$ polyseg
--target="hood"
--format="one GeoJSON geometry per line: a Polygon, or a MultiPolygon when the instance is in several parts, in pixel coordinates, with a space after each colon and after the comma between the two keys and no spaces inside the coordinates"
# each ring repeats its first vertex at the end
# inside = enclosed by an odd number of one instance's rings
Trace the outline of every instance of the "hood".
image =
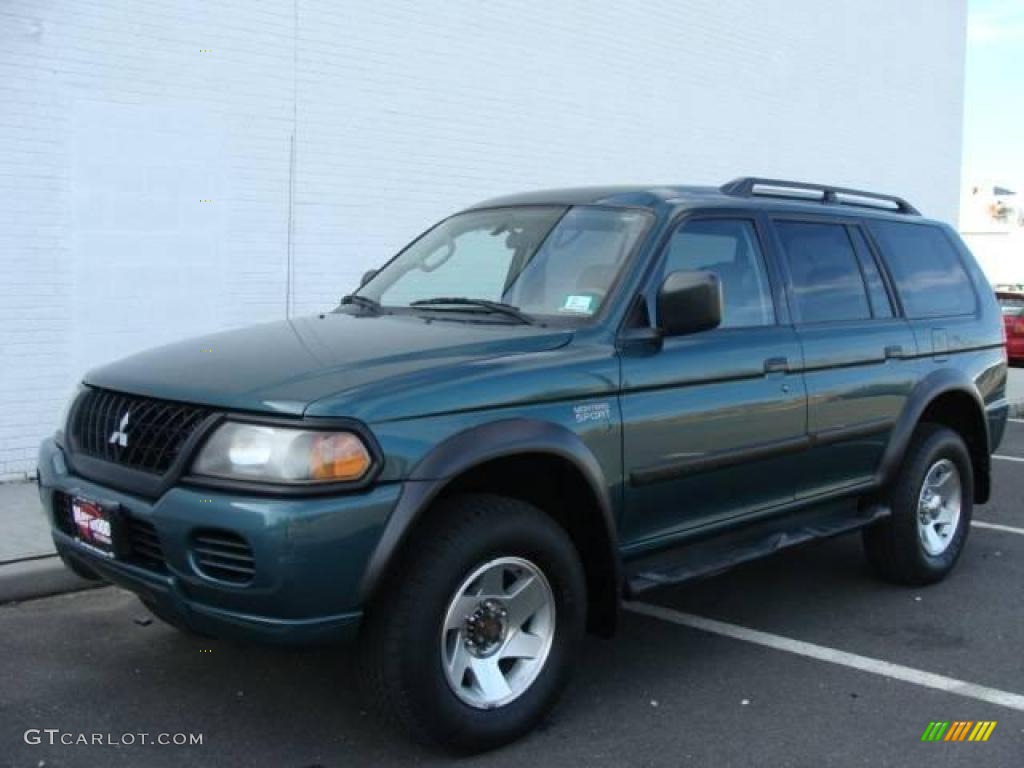
{"type": "Polygon", "coordinates": [[[315,401],[354,390],[372,394],[375,384],[394,386],[404,378],[421,381],[425,375],[445,376],[447,369],[496,358],[548,351],[568,343],[573,331],[500,323],[472,323],[404,315],[353,315],[338,313],[269,323],[182,341],[148,350],[89,372],[84,383],[122,392],[238,410],[300,415],[315,401]]]}

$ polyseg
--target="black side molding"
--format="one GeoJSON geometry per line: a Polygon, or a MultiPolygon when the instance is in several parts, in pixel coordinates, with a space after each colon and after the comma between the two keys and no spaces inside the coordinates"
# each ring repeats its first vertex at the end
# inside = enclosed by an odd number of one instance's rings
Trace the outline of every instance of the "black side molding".
{"type": "Polygon", "coordinates": [[[891,429],[895,422],[888,419],[882,419],[851,426],[833,428],[804,436],[756,444],[736,449],[714,452],[638,469],[631,472],[629,478],[633,486],[648,485],[736,465],[804,451],[817,447],[879,434],[891,429]]]}

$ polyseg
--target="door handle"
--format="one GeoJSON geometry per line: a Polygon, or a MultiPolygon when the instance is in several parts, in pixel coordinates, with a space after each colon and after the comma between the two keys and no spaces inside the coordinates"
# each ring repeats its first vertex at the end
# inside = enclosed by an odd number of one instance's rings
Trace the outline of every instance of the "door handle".
{"type": "Polygon", "coordinates": [[[884,353],[886,359],[899,358],[903,357],[903,347],[900,345],[890,345],[885,347],[884,353]]]}
{"type": "Polygon", "coordinates": [[[784,357],[772,357],[764,360],[764,372],[766,373],[788,372],[789,368],[788,358],[784,357]]]}

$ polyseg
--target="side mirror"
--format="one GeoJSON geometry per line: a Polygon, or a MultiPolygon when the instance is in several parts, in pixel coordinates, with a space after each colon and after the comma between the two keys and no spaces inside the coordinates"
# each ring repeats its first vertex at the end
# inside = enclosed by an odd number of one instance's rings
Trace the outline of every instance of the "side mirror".
{"type": "Polygon", "coordinates": [[[718,276],[711,271],[675,271],[666,276],[657,294],[657,309],[659,326],[665,336],[678,336],[716,328],[721,323],[723,302],[721,286],[718,276]]]}
{"type": "Polygon", "coordinates": [[[364,273],[361,279],[359,287],[361,288],[367,284],[371,280],[376,276],[379,270],[375,269],[370,269],[364,273]]]}

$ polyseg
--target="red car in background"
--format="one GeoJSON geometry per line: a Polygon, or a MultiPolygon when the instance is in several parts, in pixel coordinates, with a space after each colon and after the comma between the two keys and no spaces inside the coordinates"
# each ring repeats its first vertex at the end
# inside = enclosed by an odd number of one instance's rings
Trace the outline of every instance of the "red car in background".
{"type": "Polygon", "coordinates": [[[1011,362],[1024,362],[1024,292],[1006,291],[996,291],[996,296],[1002,310],[1007,344],[1007,355],[1011,362]]]}

